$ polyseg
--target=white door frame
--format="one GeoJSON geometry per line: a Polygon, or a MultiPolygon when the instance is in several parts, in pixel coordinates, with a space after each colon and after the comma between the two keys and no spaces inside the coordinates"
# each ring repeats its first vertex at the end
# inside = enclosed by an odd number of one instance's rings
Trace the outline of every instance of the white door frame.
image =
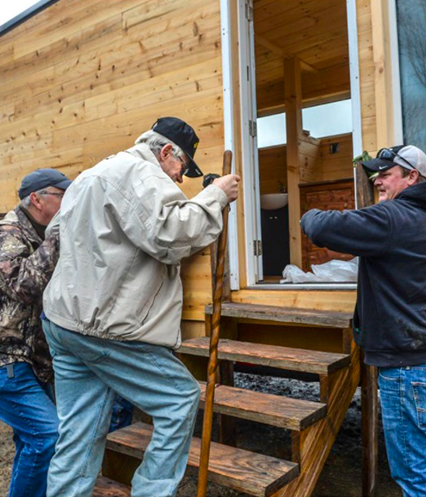
{"type": "MultiPolygon", "coordinates": [[[[232,49],[231,46],[231,29],[230,0],[221,0],[220,8],[221,10],[221,30],[222,52],[223,93],[224,121],[224,142],[225,150],[231,150],[234,158],[232,162],[232,172],[235,173],[235,149],[234,120],[233,103],[234,97],[232,77],[233,71],[232,49]]],[[[237,211],[237,203],[233,202],[230,206],[228,222],[228,243],[230,274],[230,286],[231,290],[239,290],[238,240],[237,211]]]]}
{"type": "Polygon", "coordinates": [[[394,138],[393,143],[397,145],[405,143],[404,142],[402,109],[401,82],[399,56],[399,50],[397,24],[396,0],[388,0],[389,18],[389,38],[390,48],[391,70],[392,90],[393,112],[393,124],[394,138]]]}
{"type": "MultiPolygon", "coordinates": [[[[245,242],[247,278],[247,287],[253,287],[263,277],[262,256],[255,256],[255,240],[261,241],[259,171],[256,135],[249,140],[245,139],[250,133],[250,121],[256,123],[257,113],[255,98],[254,30],[252,21],[247,23],[246,12],[253,0],[238,0],[238,36],[240,52],[239,57],[239,64],[242,138],[243,192],[245,211],[244,221],[245,225],[245,242]],[[250,86],[250,77],[254,84],[250,86]]],[[[351,95],[352,104],[353,150],[354,156],[362,154],[362,132],[360,86],[356,0],[346,0],[347,8],[351,95]]],[[[224,87],[224,109],[225,147],[234,151],[234,129],[233,98],[239,95],[233,95],[231,78],[232,72],[232,62],[230,42],[230,2],[235,0],[221,0],[222,42],[223,75],[224,87]]],[[[231,284],[231,290],[239,290],[238,255],[238,238],[237,219],[234,205],[231,214],[229,228],[231,284]]],[[[268,285],[268,288],[290,289],[290,286],[276,285],[268,285]]],[[[325,289],[340,288],[338,284],[320,286],[325,289]]],[[[297,288],[303,289],[305,285],[291,285],[292,289],[297,288]]]]}
{"type": "Polygon", "coordinates": [[[253,13],[252,0],[238,0],[238,27],[240,54],[240,65],[239,69],[240,81],[241,114],[242,132],[242,162],[244,166],[243,181],[243,192],[245,211],[244,221],[246,238],[245,243],[246,255],[247,285],[253,285],[263,279],[263,270],[261,250],[260,196],[259,166],[258,162],[256,125],[257,117],[255,66],[253,13]]]}

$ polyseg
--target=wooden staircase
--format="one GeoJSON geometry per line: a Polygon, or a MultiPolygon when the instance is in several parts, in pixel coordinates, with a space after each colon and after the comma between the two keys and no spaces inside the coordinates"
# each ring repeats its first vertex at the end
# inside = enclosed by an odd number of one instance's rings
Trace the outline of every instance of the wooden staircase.
{"type": "MultiPolygon", "coordinates": [[[[245,342],[224,338],[219,343],[219,358],[223,364],[231,366],[237,362],[273,367],[285,370],[317,374],[320,382],[320,402],[315,402],[256,392],[234,387],[231,380],[229,385],[220,384],[215,390],[215,412],[221,415],[225,421],[235,418],[252,420],[292,431],[292,453],[291,462],[241,449],[230,445],[212,442],[209,466],[209,480],[254,496],[293,497],[309,497],[313,491],[359,381],[360,370],[358,349],[349,340],[351,315],[345,314],[230,303],[223,303],[222,316],[234,319],[253,319],[260,323],[265,320],[281,323],[338,328],[342,330],[342,353],[335,353],[245,342]]],[[[151,438],[152,426],[142,423],[138,423],[108,435],[107,449],[110,454],[119,454],[128,476],[121,471],[121,481],[127,482],[142,458],[151,438]]],[[[209,357],[209,337],[191,339],[184,342],[179,350],[181,354],[209,357]]],[[[200,439],[193,437],[188,462],[188,469],[198,470],[200,450],[200,439]]],[[[100,488],[96,497],[121,497],[127,494],[103,493],[100,488]]],[[[204,408],[205,382],[200,382],[202,393],[200,408],[204,408]]],[[[207,306],[206,311],[207,331],[211,315],[211,307],[207,306]]]]}

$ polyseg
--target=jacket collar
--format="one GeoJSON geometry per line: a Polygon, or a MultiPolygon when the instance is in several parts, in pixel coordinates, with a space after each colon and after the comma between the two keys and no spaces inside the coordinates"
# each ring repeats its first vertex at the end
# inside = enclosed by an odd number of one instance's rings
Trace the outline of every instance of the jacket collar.
{"type": "Polygon", "coordinates": [[[426,207],[426,182],[421,182],[423,183],[418,183],[409,187],[405,189],[396,196],[395,199],[401,199],[414,201],[420,205],[424,208],[426,207]]]}
{"type": "Polygon", "coordinates": [[[40,237],[28,218],[18,205],[14,210],[10,211],[1,221],[0,219],[0,225],[10,225],[19,227],[23,233],[24,237],[33,245],[39,246],[43,241],[41,237],[40,237]]]}
{"type": "Polygon", "coordinates": [[[153,153],[150,149],[149,146],[144,143],[140,144],[138,144],[126,150],[126,152],[131,154],[134,156],[155,164],[156,165],[161,168],[160,164],[157,159],[153,153]]]}

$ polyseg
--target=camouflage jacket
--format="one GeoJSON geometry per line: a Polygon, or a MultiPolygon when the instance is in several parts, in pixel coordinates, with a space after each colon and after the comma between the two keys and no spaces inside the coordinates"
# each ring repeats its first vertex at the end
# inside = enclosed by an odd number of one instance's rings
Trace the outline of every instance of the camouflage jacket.
{"type": "Polygon", "coordinates": [[[57,238],[51,237],[43,241],[24,212],[18,207],[8,213],[4,219],[0,221],[0,366],[15,362],[27,362],[31,364],[37,377],[43,382],[49,381],[52,376],[51,358],[41,325],[40,315],[42,311],[42,298],[43,292],[54,270],[59,254],[59,243],[57,238]]]}

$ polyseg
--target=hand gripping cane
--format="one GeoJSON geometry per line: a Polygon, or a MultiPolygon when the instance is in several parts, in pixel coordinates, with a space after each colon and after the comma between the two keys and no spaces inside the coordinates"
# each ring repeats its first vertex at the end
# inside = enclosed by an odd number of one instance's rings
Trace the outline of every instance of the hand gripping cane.
{"type": "MultiPolygon", "coordinates": [[[[213,299],[212,332],[211,332],[206,394],[203,423],[203,428],[200,459],[197,497],[205,497],[207,489],[208,465],[209,461],[212,426],[215,386],[218,363],[218,346],[220,331],[220,323],[225,260],[227,240],[228,224],[229,205],[223,209],[223,229],[218,240],[217,257],[216,274],[213,299]]],[[[223,165],[223,176],[231,173],[232,152],[228,150],[224,152],[223,165]]]]}

